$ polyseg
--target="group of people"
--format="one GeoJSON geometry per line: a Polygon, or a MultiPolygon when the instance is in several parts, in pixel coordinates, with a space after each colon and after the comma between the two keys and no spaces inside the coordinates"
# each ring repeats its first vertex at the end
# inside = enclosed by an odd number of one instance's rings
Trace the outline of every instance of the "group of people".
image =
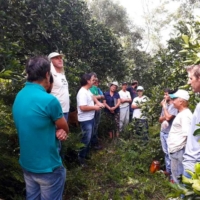
{"type": "MultiPolygon", "coordinates": [[[[196,162],[200,162],[200,144],[199,142],[200,136],[194,136],[193,134],[196,129],[198,129],[198,125],[200,122],[200,103],[198,103],[195,109],[193,115],[188,107],[190,103],[188,103],[190,96],[187,90],[180,89],[175,92],[169,89],[164,89],[164,98],[161,103],[162,111],[158,121],[161,123],[161,129],[160,136],[162,148],[165,155],[165,160],[166,174],[169,175],[171,181],[175,183],[179,183],[181,175],[191,178],[191,176],[185,170],[195,171],[194,167],[196,162]]],[[[200,65],[193,65],[186,67],[189,78],[188,83],[191,87],[194,93],[200,93],[200,65]]]]}
{"type": "MultiPolygon", "coordinates": [[[[68,82],[65,75],[63,61],[63,54],[52,52],[48,57],[38,56],[29,59],[26,64],[27,81],[25,85],[17,95],[12,108],[14,122],[18,133],[20,148],[20,155],[19,162],[22,168],[26,185],[26,199],[62,199],[62,195],[66,178],[66,170],[62,163],[60,152],[61,148],[61,142],[67,139],[69,131],[68,123],[69,107],[69,95],[68,82]]],[[[81,141],[85,146],[80,149],[78,157],[81,164],[84,164],[89,152],[90,145],[99,150],[101,147],[98,143],[98,127],[102,109],[104,109],[110,123],[114,125],[108,130],[110,137],[119,136],[119,132],[128,124],[130,115],[136,110],[141,110],[138,101],[132,102],[136,96],[141,97],[144,90],[142,86],[137,87],[137,81],[133,82],[132,87],[129,88],[130,93],[127,88],[127,83],[122,83],[122,91],[117,92],[118,86],[118,82],[112,82],[109,86],[109,91],[103,93],[98,86],[99,82],[96,73],[89,73],[82,76],[80,80],[81,86],[77,93],[77,102],[78,118],[82,132],[82,137],[81,141]]],[[[136,118],[141,114],[137,113],[136,118]]]]}
{"type": "Polygon", "coordinates": [[[109,138],[119,137],[119,134],[131,120],[133,117],[136,122],[136,133],[139,134],[142,132],[145,136],[144,139],[148,139],[148,125],[147,118],[142,114],[141,107],[148,100],[147,96],[143,95],[144,89],[142,86],[138,86],[138,82],[133,80],[132,86],[128,88],[128,84],[124,81],[121,86],[121,90],[117,92],[119,86],[117,81],[111,82],[109,85],[109,90],[103,93],[99,87],[99,81],[96,73],[92,72],[93,73],[84,74],[81,78],[81,86],[77,94],[77,100],[78,120],[80,124],[82,132],[82,137],[81,142],[85,145],[79,152],[78,158],[81,165],[85,167],[85,160],[89,158],[89,151],[90,147],[96,149],[100,149],[102,148],[98,141],[98,127],[100,120],[101,115],[101,111],[103,108],[108,127],[108,132],[109,138]],[[130,120],[130,112],[132,115],[130,120]]]}
{"type": "MultiPolygon", "coordinates": [[[[22,168],[26,185],[26,195],[27,199],[62,199],[62,195],[64,188],[66,177],[66,169],[64,168],[60,154],[61,142],[68,138],[69,128],[67,123],[69,111],[69,96],[68,83],[64,72],[63,61],[63,55],[53,51],[47,58],[41,56],[30,58],[26,65],[27,81],[25,85],[17,95],[14,102],[12,110],[14,120],[18,133],[20,148],[20,155],[19,162],[22,168]]],[[[103,109],[109,123],[113,124],[108,131],[110,138],[118,137],[120,133],[133,117],[136,122],[136,129],[142,124],[146,131],[146,137],[148,134],[148,127],[147,118],[141,113],[141,107],[149,98],[143,95],[144,89],[142,86],[138,86],[138,82],[134,80],[130,88],[126,82],[122,83],[121,90],[117,92],[119,86],[117,82],[110,83],[108,91],[103,93],[98,86],[99,82],[96,73],[89,73],[82,76],[80,80],[81,86],[77,93],[77,102],[78,118],[82,132],[81,142],[85,145],[80,149],[78,157],[80,164],[84,165],[87,158],[90,146],[99,149],[98,138],[98,127],[102,110],[103,109]]],[[[165,90],[164,100],[161,102],[162,108],[162,112],[159,120],[161,124],[161,136],[162,146],[165,153],[166,171],[171,174],[174,182],[178,182],[177,178],[181,173],[188,177],[190,176],[185,172],[185,168],[194,171],[194,166],[196,162],[200,162],[200,146],[199,142],[200,136],[194,136],[193,133],[198,127],[200,120],[200,104],[197,105],[193,115],[188,108],[189,93],[184,90],[178,90],[175,94],[169,90],[165,90]]],[[[187,68],[189,79],[189,83],[195,93],[200,92],[200,65],[195,65],[187,68]]]]}

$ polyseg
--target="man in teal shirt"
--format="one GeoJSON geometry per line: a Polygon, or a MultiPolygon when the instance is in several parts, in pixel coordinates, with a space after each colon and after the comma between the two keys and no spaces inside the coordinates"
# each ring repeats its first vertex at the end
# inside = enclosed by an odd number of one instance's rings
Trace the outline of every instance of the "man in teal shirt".
{"type": "Polygon", "coordinates": [[[26,64],[27,80],[25,86],[17,95],[13,105],[13,116],[19,137],[20,151],[20,155],[19,162],[23,170],[26,187],[26,199],[43,199],[47,200],[54,199],[62,199],[62,195],[66,177],[66,169],[63,167],[61,158],[59,154],[58,147],[59,140],[66,140],[69,131],[67,123],[63,116],[62,109],[58,100],[53,96],[47,93],[46,91],[49,87],[50,83],[50,63],[46,57],[35,57],[28,60],[27,65],[26,64]]]}

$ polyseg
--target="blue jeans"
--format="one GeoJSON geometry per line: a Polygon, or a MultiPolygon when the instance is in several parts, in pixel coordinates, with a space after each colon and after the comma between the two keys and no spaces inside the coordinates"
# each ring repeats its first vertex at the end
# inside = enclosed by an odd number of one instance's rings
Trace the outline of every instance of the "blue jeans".
{"type": "Polygon", "coordinates": [[[89,152],[89,150],[91,139],[94,129],[94,119],[86,121],[83,122],[80,122],[80,124],[82,132],[82,137],[81,142],[85,145],[79,152],[79,157],[83,158],[84,159],[89,152]]]}
{"type": "Polygon", "coordinates": [[[177,178],[178,177],[183,174],[184,170],[182,162],[183,160],[183,155],[185,151],[185,148],[182,149],[176,152],[172,153],[170,153],[171,165],[171,167],[172,177],[175,183],[179,183],[179,182],[177,178]]]}
{"type": "Polygon", "coordinates": [[[95,111],[94,122],[94,129],[91,141],[91,145],[97,145],[98,143],[98,128],[100,121],[101,114],[101,110],[99,111],[95,111]]]}
{"type": "Polygon", "coordinates": [[[66,169],[62,166],[61,166],[57,168],[51,173],[35,173],[29,172],[23,169],[23,172],[26,185],[26,200],[62,200],[62,196],[63,194],[66,177],[66,169]]]}
{"type": "Polygon", "coordinates": [[[171,173],[171,163],[169,155],[167,141],[168,137],[168,133],[160,132],[160,138],[163,152],[165,153],[165,161],[166,173],[167,171],[170,175],[171,173]]]}
{"type": "Polygon", "coordinates": [[[65,112],[67,113],[63,113],[64,117],[66,120],[67,122],[68,120],[69,112],[65,112]]]}

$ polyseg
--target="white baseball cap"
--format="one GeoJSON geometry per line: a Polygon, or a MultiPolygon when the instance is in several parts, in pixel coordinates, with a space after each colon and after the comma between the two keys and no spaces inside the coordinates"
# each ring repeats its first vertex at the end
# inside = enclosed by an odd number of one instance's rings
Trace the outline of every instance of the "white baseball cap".
{"type": "Polygon", "coordinates": [[[118,87],[119,87],[118,84],[118,82],[116,81],[114,81],[110,83],[109,86],[110,87],[112,86],[110,85],[114,85],[118,87]]]}
{"type": "Polygon", "coordinates": [[[170,98],[172,99],[177,98],[181,98],[188,101],[190,97],[188,92],[185,90],[179,89],[176,93],[172,94],[169,94],[170,98]]]}
{"type": "Polygon", "coordinates": [[[137,88],[137,92],[139,90],[143,90],[145,89],[141,86],[138,86],[137,88]]]}
{"type": "Polygon", "coordinates": [[[48,55],[48,58],[51,62],[51,58],[59,56],[63,56],[62,57],[65,55],[61,54],[60,54],[56,52],[53,52],[48,55]]]}

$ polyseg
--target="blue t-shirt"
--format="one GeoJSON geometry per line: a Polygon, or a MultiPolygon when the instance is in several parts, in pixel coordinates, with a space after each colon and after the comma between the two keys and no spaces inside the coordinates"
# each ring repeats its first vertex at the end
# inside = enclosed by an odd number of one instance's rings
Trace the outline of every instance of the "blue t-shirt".
{"type": "MultiPolygon", "coordinates": [[[[119,92],[115,92],[113,96],[111,96],[109,91],[107,92],[105,92],[104,95],[106,102],[107,103],[109,107],[114,107],[116,105],[117,101],[120,97],[118,93],[119,92]]],[[[119,113],[119,107],[115,109],[114,112],[115,113],[119,113]]],[[[110,113],[110,109],[109,111],[105,106],[105,112],[106,112],[110,113]]]]}
{"type": "Polygon", "coordinates": [[[103,95],[103,93],[101,89],[99,87],[98,90],[99,95],[103,95]]]}
{"type": "Polygon", "coordinates": [[[52,95],[47,93],[41,85],[34,83],[27,82],[24,88],[18,93],[14,102],[12,111],[14,120],[17,130],[19,138],[20,148],[20,155],[19,162],[22,167],[26,170],[35,173],[45,173],[52,172],[56,168],[62,165],[61,158],[58,151],[58,140],[56,137],[56,130],[55,121],[63,117],[63,115],[61,106],[58,100],[52,95]]]}

